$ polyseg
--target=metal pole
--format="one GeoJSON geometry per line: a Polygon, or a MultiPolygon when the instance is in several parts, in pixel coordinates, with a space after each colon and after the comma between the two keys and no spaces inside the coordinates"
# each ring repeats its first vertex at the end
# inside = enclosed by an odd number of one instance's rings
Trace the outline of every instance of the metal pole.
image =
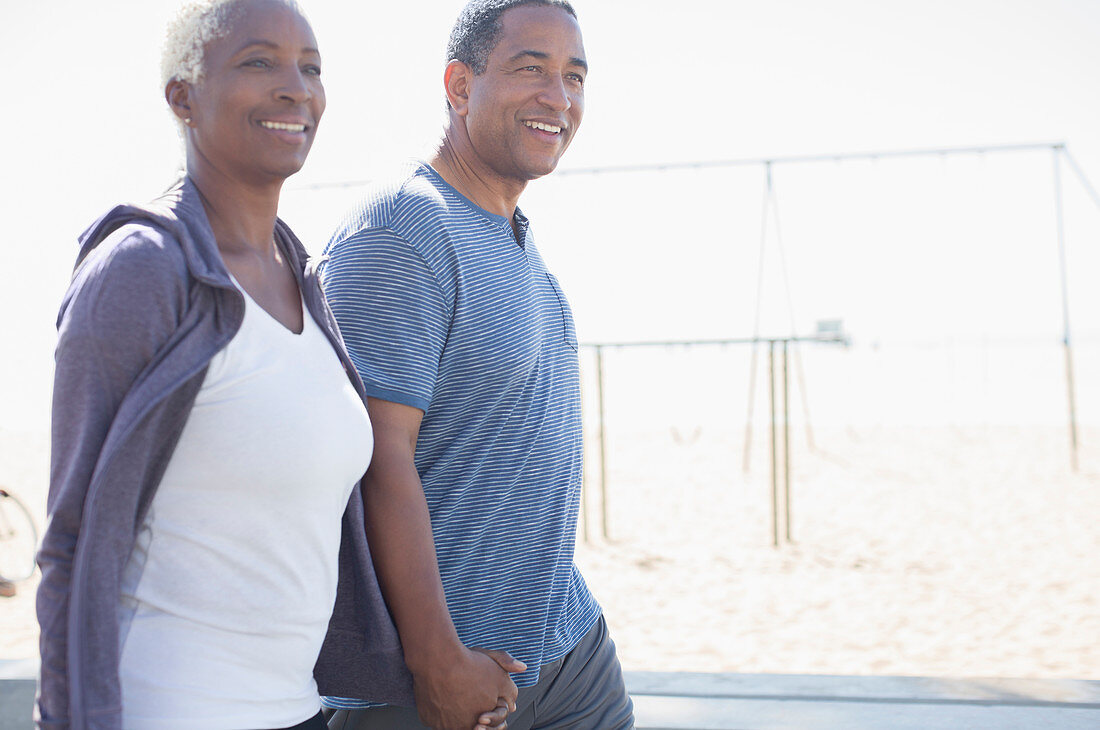
{"type": "Polygon", "coordinates": [[[777,440],[775,376],[775,340],[769,340],[769,387],[771,420],[770,426],[772,503],[773,546],[779,547],[779,505],[777,473],[777,440]]]}
{"type": "Polygon", "coordinates": [[[752,345],[750,365],[748,403],[745,430],[745,436],[743,448],[743,473],[748,473],[750,466],[750,459],[752,440],[752,426],[754,406],[754,397],[757,359],[757,344],[755,341],[752,345]]]}
{"type": "Polygon", "coordinates": [[[605,415],[604,390],[603,359],[603,348],[597,345],[596,352],[599,424],[599,445],[600,467],[601,502],[602,533],[605,540],[609,540],[609,517],[606,460],[605,415]]]}
{"type": "Polygon", "coordinates": [[[810,450],[814,451],[814,442],[809,414],[808,397],[804,379],[801,376],[801,363],[800,352],[795,339],[796,335],[796,318],[786,259],[778,207],[778,201],[773,178],[771,163],[766,163],[768,189],[770,197],[776,245],[779,255],[790,320],[790,330],[788,338],[784,343],[785,349],[787,341],[794,342],[795,367],[799,376],[800,391],[808,444],[810,450]]]}
{"type": "Polygon", "coordinates": [[[587,486],[582,480],[581,502],[579,512],[579,520],[581,524],[582,540],[584,544],[588,544],[590,540],[588,521],[587,494],[587,486]]]}
{"type": "Polygon", "coordinates": [[[788,543],[792,542],[791,529],[791,504],[790,449],[789,406],[788,351],[788,341],[784,339],[782,350],[783,384],[783,439],[784,467],[785,529],[786,539],[788,543]]]}
{"type": "MultiPolygon", "coordinates": [[[[589,460],[586,455],[582,460],[582,480],[578,518],[583,543],[588,544],[590,540],[588,521],[588,494],[590,485],[589,476],[589,460]]],[[[584,378],[580,377],[580,388],[582,423],[582,443],[588,444],[585,434],[585,405],[584,378]]],[[[583,357],[580,363],[583,367],[583,357]]]]}
{"type": "Polygon", "coordinates": [[[1055,145],[1060,151],[1061,155],[1068,164],[1071,170],[1076,176],[1081,184],[1099,210],[1100,208],[1100,195],[1075,160],[1063,144],[1055,145]]]}
{"type": "Polygon", "coordinates": [[[793,363],[797,378],[797,383],[799,388],[807,441],[807,447],[809,452],[815,452],[816,450],[811,423],[808,401],[808,394],[805,382],[804,372],[801,355],[801,350],[796,339],[793,339],[793,363]]]}
{"type": "Polygon", "coordinates": [[[1071,467],[1074,472],[1078,471],[1078,438],[1076,417],[1075,390],[1069,312],[1067,267],[1064,231],[1063,205],[1060,162],[1062,146],[1052,146],[1054,170],[1054,186],[1056,206],[1057,239],[1059,256],[1063,317],[1063,344],[1065,356],[1066,378],[1068,395],[1071,467]]]}
{"type": "Polygon", "coordinates": [[[762,207],[761,234],[758,263],[752,349],[750,364],[749,387],[743,456],[743,473],[748,473],[750,468],[754,406],[755,384],[763,282],[768,224],[768,211],[773,199],[771,168],[770,163],[765,163],[765,193],[762,207]]]}

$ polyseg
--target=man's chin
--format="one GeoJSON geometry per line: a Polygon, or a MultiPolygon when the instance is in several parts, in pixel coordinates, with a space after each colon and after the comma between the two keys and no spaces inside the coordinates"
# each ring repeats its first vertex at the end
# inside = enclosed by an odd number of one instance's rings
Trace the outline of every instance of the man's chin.
{"type": "Polygon", "coordinates": [[[559,159],[553,160],[530,165],[526,171],[528,180],[534,180],[550,174],[555,171],[558,165],[559,159]]]}

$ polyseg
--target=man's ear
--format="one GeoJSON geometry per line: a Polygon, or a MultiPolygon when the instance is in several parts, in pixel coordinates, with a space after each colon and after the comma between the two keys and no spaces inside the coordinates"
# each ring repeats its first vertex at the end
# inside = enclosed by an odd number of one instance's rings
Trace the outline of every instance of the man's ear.
{"type": "Polygon", "coordinates": [[[444,74],[444,83],[448,101],[452,109],[460,116],[464,116],[468,113],[469,91],[470,84],[474,74],[470,66],[460,60],[451,60],[446,66],[444,74]]]}
{"type": "Polygon", "coordinates": [[[190,121],[191,117],[190,94],[191,86],[187,83],[178,79],[173,79],[167,83],[165,90],[165,97],[168,104],[174,114],[182,121],[186,123],[190,121]]]}

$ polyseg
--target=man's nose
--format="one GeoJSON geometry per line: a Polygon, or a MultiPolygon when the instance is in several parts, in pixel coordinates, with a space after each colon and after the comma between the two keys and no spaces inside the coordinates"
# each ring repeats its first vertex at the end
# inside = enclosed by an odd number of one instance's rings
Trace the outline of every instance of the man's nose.
{"type": "Polygon", "coordinates": [[[550,75],[538,97],[539,102],[552,110],[562,112],[568,110],[572,105],[572,100],[568,89],[563,78],[556,75],[550,75]]]}

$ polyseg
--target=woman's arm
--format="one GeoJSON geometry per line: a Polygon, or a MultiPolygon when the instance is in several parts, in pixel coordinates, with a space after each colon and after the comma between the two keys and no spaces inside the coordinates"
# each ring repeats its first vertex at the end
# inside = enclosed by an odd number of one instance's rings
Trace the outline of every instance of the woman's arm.
{"type": "Polygon", "coordinates": [[[41,670],[36,719],[42,728],[67,728],[70,722],[69,615],[73,566],[77,553],[88,490],[116,415],[132,384],[154,360],[176,330],[187,297],[186,270],[181,253],[161,231],[147,226],[127,225],[107,237],[79,268],[67,293],[58,320],[59,338],[55,355],[48,521],[38,558],[42,573],[37,600],[40,635],[41,670]]]}

